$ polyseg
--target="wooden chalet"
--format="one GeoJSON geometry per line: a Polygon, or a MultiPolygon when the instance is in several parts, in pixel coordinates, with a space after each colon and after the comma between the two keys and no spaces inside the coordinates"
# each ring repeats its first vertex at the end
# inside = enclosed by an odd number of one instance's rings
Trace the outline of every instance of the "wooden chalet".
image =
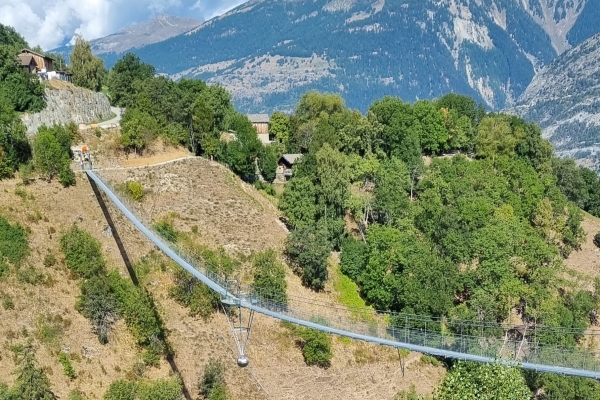
{"type": "Polygon", "coordinates": [[[270,118],[268,114],[249,114],[247,116],[250,121],[255,128],[257,132],[259,138],[263,144],[267,144],[271,142],[269,135],[270,125],[270,118]]]}
{"type": "Polygon", "coordinates": [[[293,173],[292,170],[293,165],[302,157],[302,154],[285,154],[280,157],[278,162],[278,166],[276,171],[276,175],[275,182],[283,182],[287,181],[291,178],[293,173]]]}
{"type": "Polygon", "coordinates": [[[28,73],[45,73],[53,71],[53,60],[49,57],[43,55],[28,49],[23,49],[18,56],[20,63],[21,68],[25,69],[28,73]]]}

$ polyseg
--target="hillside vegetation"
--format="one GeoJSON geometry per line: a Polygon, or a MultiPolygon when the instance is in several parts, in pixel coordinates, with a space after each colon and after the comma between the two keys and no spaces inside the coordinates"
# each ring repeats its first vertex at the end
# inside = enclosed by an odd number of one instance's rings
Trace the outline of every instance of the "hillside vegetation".
{"type": "MultiPolygon", "coordinates": [[[[568,328],[568,334],[541,336],[542,344],[594,349],[597,344],[584,340],[586,330],[596,324],[600,302],[599,283],[579,285],[577,279],[587,272],[567,269],[563,261],[587,244],[583,210],[600,216],[600,181],[592,172],[557,158],[538,126],[509,115],[490,113],[470,97],[453,94],[412,103],[391,96],[374,101],[364,115],[347,107],[339,95],[309,92],[302,96],[291,115],[276,113],[272,116],[273,143],[263,147],[247,117],[234,109],[226,89],[190,79],[176,82],[154,75],[154,68],[130,53],[117,62],[107,79],[113,103],[127,107],[120,132],[78,132],[74,125],[42,127],[31,141],[9,133],[19,123],[12,105],[4,105],[1,134],[10,158],[0,184],[0,255],[1,331],[6,339],[2,354],[0,395],[11,400],[34,390],[33,398],[76,397],[114,399],[246,398],[285,397],[413,398],[423,394],[444,400],[459,394],[466,399],[495,396],[500,387],[512,398],[525,400],[538,390],[559,398],[593,398],[599,394],[597,382],[532,373],[506,367],[458,363],[357,343],[257,316],[248,355],[253,362],[250,369],[238,369],[233,362],[237,355],[217,295],[160,254],[70,162],[70,145],[93,142],[93,158],[98,171],[162,237],[193,252],[197,259],[245,283],[256,285],[283,303],[299,297],[314,303],[337,301],[374,312],[391,310],[390,324],[404,313],[455,320],[568,328]],[[139,160],[159,142],[186,148],[199,157],[136,169],[104,169],[116,153],[139,160]],[[280,196],[270,183],[283,153],[302,154],[280,196]]],[[[340,306],[340,314],[352,314],[340,306]]]]}

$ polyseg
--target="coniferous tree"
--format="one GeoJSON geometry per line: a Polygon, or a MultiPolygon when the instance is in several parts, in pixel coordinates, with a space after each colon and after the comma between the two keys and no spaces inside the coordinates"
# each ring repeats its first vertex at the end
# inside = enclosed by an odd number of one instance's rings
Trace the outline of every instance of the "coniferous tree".
{"type": "Polygon", "coordinates": [[[102,83],[105,73],[104,63],[102,59],[96,57],[92,54],[91,45],[80,35],[76,37],[76,41],[70,56],[70,68],[72,75],[72,81],[75,85],[89,89],[93,91],[100,91],[102,87],[102,83]]]}

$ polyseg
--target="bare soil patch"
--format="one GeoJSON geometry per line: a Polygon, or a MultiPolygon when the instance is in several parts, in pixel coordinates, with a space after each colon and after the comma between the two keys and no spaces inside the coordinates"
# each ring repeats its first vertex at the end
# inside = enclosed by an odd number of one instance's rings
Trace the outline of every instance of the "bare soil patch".
{"type": "Polygon", "coordinates": [[[581,249],[573,252],[570,255],[564,262],[565,267],[574,271],[581,276],[590,278],[585,280],[580,284],[585,285],[584,289],[593,290],[593,279],[600,277],[600,249],[594,245],[593,241],[594,235],[600,231],[600,219],[586,213],[582,223],[582,227],[586,234],[586,241],[581,245],[581,249]]]}

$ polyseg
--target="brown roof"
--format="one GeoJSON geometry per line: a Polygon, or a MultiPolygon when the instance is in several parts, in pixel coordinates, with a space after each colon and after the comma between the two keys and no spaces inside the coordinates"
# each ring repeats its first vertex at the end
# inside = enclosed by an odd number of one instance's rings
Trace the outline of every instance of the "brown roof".
{"type": "Polygon", "coordinates": [[[32,59],[33,61],[33,56],[25,54],[19,54],[19,58],[21,63],[21,66],[27,66],[31,65],[32,59]]]}
{"type": "Polygon", "coordinates": [[[22,49],[21,52],[21,54],[27,54],[27,53],[35,55],[46,58],[50,58],[44,55],[33,51],[28,49],[22,49]]]}

